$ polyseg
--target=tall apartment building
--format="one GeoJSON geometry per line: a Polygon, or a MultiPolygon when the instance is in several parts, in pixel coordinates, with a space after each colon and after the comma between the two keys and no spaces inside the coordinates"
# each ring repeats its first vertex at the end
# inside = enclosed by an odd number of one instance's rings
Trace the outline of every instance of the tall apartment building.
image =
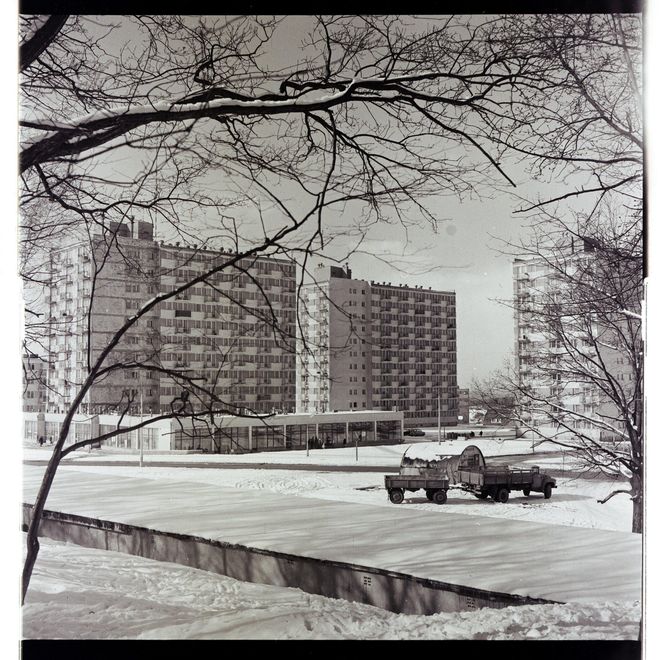
{"type": "MultiPolygon", "coordinates": [[[[547,331],[546,326],[534,311],[551,301],[556,301],[564,290],[564,283],[551,262],[542,256],[525,259],[516,259],[513,264],[515,308],[515,360],[520,386],[529,389],[547,401],[575,413],[567,416],[563,413],[557,413],[571,428],[597,440],[616,437],[612,433],[598,428],[591,419],[615,418],[614,407],[592,379],[582,379],[569,376],[564,364],[569,363],[569,349],[564,347],[557,332],[547,331]]],[[[561,315],[562,330],[575,347],[573,361],[582,360],[584,355],[591,356],[598,350],[604,365],[617,381],[628,387],[632,374],[621,353],[609,347],[614,341],[599,342],[594,347],[587,332],[578,330],[565,315],[561,315]]],[[[547,413],[527,403],[522,403],[521,416],[542,434],[559,437],[570,432],[553,423],[547,413]]],[[[584,242],[582,246],[570,247],[565,254],[565,266],[570,273],[576,267],[585,267],[595,258],[592,243],[584,242]]],[[[603,330],[596,321],[591,333],[601,339],[603,330]]]]}
{"type": "Polygon", "coordinates": [[[46,374],[47,372],[45,360],[38,356],[25,353],[22,358],[22,379],[23,389],[22,393],[23,403],[23,411],[28,412],[34,412],[43,411],[46,405],[47,396],[46,385],[46,374]]]}
{"type": "Polygon", "coordinates": [[[298,352],[297,407],[299,412],[320,412],[363,409],[403,411],[406,425],[437,424],[439,396],[441,421],[445,425],[457,424],[456,325],[456,300],[454,292],[436,291],[353,279],[350,269],[322,266],[317,269],[315,282],[304,286],[298,312],[303,335],[298,352]]]}
{"type": "MultiPolygon", "coordinates": [[[[196,378],[236,409],[246,408],[258,412],[293,412],[295,408],[295,264],[285,259],[260,257],[241,261],[154,308],[137,323],[108,358],[105,366],[139,359],[149,364],[196,378]]],[[[234,255],[228,252],[159,243],[153,240],[151,224],[141,222],[131,227],[119,225],[115,239],[107,242],[99,236],[92,251],[85,245],[76,245],[51,253],[52,282],[48,301],[52,330],[49,340],[50,367],[48,411],[61,411],[71,402],[84,378],[88,361],[96,359],[125,320],[156,294],[173,290],[234,255]],[[96,287],[92,297],[92,278],[96,287]]],[[[111,371],[94,385],[83,405],[83,411],[102,413],[116,410],[123,396],[133,395],[132,413],[169,411],[172,401],[183,392],[178,381],[155,370],[125,368],[111,371]]]]}

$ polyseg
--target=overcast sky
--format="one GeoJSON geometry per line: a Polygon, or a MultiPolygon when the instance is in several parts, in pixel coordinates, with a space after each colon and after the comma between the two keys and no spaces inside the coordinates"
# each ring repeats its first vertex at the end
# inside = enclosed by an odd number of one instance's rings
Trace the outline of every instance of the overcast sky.
{"type": "MultiPolygon", "coordinates": [[[[512,296],[512,256],[506,253],[503,241],[516,242],[527,235],[525,220],[513,213],[520,203],[506,191],[487,187],[478,190],[478,198],[461,200],[453,196],[441,196],[426,203],[440,222],[436,232],[429,226],[403,228],[400,224],[374,226],[359,249],[348,260],[355,278],[429,287],[439,290],[453,290],[457,293],[458,381],[460,386],[468,388],[473,378],[483,379],[510,360],[514,339],[513,313],[507,304],[512,296]]],[[[313,19],[308,16],[292,16],[285,20],[275,40],[276,47],[269,54],[271,68],[293,67],[303,60],[302,40],[313,19]]],[[[519,182],[515,192],[523,197],[534,195],[534,188],[517,164],[505,160],[502,164],[510,177],[519,182]]],[[[342,260],[354,240],[350,236],[345,243],[342,235],[326,251],[326,256],[342,260]]],[[[349,208],[341,215],[333,214],[327,219],[339,229],[354,226],[353,210],[349,208]]],[[[128,164],[116,155],[112,167],[118,175],[128,164]]],[[[225,183],[216,173],[209,186],[223,187],[225,183]]],[[[435,17],[417,20],[418,28],[435,17]]],[[[157,237],[170,238],[157,226],[157,237]]],[[[128,36],[126,31],[119,31],[123,41],[128,36]]],[[[207,219],[200,217],[200,227],[207,219]]],[[[242,209],[234,215],[242,216],[242,209]]]]}
{"type": "MultiPolygon", "coordinates": [[[[503,366],[513,350],[513,311],[501,301],[509,301],[512,295],[512,256],[504,253],[503,241],[513,241],[526,234],[521,228],[523,222],[512,214],[513,203],[506,194],[494,200],[457,202],[450,198],[440,200],[440,226],[437,234],[429,227],[403,229],[399,227],[376,227],[360,249],[347,260],[354,278],[428,287],[439,290],[454,290],[457,295],[458,379],[460,387],[469,387],[473,378],[483,378],[503,366]]],[[[342,247],[339,243],[337,254],[342,254],[342,247]]]]}
{"type": "MultiPolygon", "coordinates": [[[[513,349],[513,317],[511,309],[497,301],[510,299],[512,295],[512,257],[499,251],[506,248],[501,241],[516,241],[526,233],[521,229],[525,221],[512,214],[519,202],[503,191],[498,191],[487,186],[477,192],[483,199],[461,200],[454,196],[442,196],[426,205],[434,211],[440,224],[436,233],[430,226],[404,228],[398,224],[390,226],[379,225],[372,228],[364,242],[347,260],[355,278],[455,291],[457,295],[458,380],[460,387],[469,387],[473,378],[482,379],[505,364],[513,349]]],[[[304,57],[300,47],[307,29],[311,26],[312,16],[293,16],[287,18],[276,41],[280,45],[269,58],[271,68],[291,67],[304,57]]],[[[345,253],[356,246],[353,237],[344,240],[343,235],[325,251],[326,256],[344,261],[345,253]]],[[[516,162],[508,174],[520,183],[515,192],[523,196],[533,191],[516,162]]],[[[356,220],[350,208],[344,214],[329,220],[339,228],[352,227],[356,220]]],[[[419,29],[436,18],[421,19],[402,17],[417,24],[419,29]]],[[[505,183],[497,176],[495,184],[505,183]]]]}

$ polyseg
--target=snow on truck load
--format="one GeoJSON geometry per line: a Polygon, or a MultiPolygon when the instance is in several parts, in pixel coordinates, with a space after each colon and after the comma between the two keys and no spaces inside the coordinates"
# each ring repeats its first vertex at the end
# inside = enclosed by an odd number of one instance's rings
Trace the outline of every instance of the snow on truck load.
{"type": "Polygon", "coordinates": [[[401,461],[400,470],[400,475],[424,475],[436,473],[447,477],[451,483],[459,483],[459,469],[470,468],[478,469],[486,466],[486,461],[480,449],[472,444],[456,452],[447,448],[442,448],[438,443],[419,443],[409,446],[405,451],[401,461]]]}
{"type": "Polygon", "coordinates": [[[508,502],[510,491],[521,490],[526,497],[532,492],[542,492],[546,499],[550,498],[552,489],[556,487],[556,480],[548,475],[541,473],[537,465],[527,469],[513,468],[504,463],[487,465],[481,450],[472,444],[457,452],[433,443],[418,443],[407,448],[402,457],[399,475],[385,475],[385,485],[390,500],[397,504],[403,501],[405,491],[413,491],[424,489],[429,499],[439,504],[445,503],[450,484],[456,484],[456,487],[473,494],[481,500],[491,496],[495,501],[503,503],[508,502]]]}

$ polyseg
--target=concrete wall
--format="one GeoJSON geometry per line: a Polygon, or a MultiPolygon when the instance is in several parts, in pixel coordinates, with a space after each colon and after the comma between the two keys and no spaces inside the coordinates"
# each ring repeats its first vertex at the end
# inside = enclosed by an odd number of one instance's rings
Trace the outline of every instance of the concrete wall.
{"type": "MultiPolygon", "coordinates": [[[[298,588],[306,592],[374,605],[390,611],[409,614],[427,614],[473,610],[478,608],[547,603],[552,601],[486,591],[363,566],[303,557],[220,542],[194,536],[170,533],[98,519],[45,510],[39,535],[56,540],[74,543],[86,547],[122,552],[156,560],[176,563],[228,576],[243,581],[298,588]]],[[[23,504],[23,527],[27,529],[32,509],[31,505],[23,504]]]]}

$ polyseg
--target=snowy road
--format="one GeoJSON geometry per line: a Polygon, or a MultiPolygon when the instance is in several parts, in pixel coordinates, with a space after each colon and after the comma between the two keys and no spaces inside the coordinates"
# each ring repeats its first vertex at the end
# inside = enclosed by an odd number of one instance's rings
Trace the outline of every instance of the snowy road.
{"type": "MultiPolygon", "coordinates": [[[[244,463],[252,465],[286,463],[290,466],[387,466],[398,467],[404,453],[411,444],[417,445],[428,444],[435,445],[442,452],[458,453],[470,444],[478,446],[486,458],[528,457],[554,455],[560,452],[558,447],[550,443],[539,444],[535,453],[529,440],[502,440],[491,438],[475,438],[472,442],[467,440],[447,440],[441,443],[429,442],[431,438],[421,438],[394,445],[371,445],[355,447],[351,446],[322,449],[280,451],[242,454],[218,454],[171,452],[144,452],[145,464],[160,463],[210,463],[223,464],[244,463]]],[[[92,451],[80,450],[67,457],[66,462],[84,463],[97,461],[114,462],[138,461],[137,453],[104,447],[92,451]]],[[[39,447],[31,444],[24,446],[23,455],[24,460],[48,460],[52,451],[52,446],[39,447]]]]}

